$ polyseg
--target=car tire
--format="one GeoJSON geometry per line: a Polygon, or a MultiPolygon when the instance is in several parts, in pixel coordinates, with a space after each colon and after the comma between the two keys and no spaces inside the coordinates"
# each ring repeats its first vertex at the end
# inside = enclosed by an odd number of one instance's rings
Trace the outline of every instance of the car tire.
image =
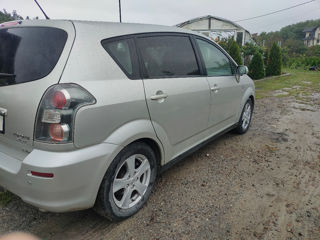
{"type": "Polygon", "coordinates": [[[247,132],[250,126],[253,110],[253,103],[251,99],[248,99],[243,108],[238,124],[237,128],[234,130],[239,134],[243,134],[247,132]]]}
{"type": "Polygon", "coordinates": [[[124,148],[114,159],[108,169],[101,183],[94,208],[95,211],[100,215],[112,221],[119,221],[127,218],[133,215],[139,211],[148,199],[154,185],[157,174],[157,163],[155,153],[149,145],[141,142],[135,142],[124,148]]]}

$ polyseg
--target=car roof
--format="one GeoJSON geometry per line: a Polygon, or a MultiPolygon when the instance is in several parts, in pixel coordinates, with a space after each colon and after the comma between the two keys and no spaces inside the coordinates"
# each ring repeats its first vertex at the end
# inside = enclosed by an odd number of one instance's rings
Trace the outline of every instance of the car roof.
{"type": "Polygon", "coordinates": [[[74,24],[76,31],[86,31],[92,34],[99,33],[104,35],[107,37],[112,37],[124,35],[144,33],[161,32],[183,33],[187,33],[197,35],[204,37],[204,35],[197,32],[172,26],[156,25],[152,24],[130,23],[105,22],[101,21],[94,21],[72,20],[53,20],[32,20],[14,21],[20,23],[19,26],[54,26],[55,24],[60,26],[63,24],[70,24],[70,22],[74,24]]]}
{"type": "Polygon", "coordinates": [[[150,24],[130,23],[103,22],[95,21],[88,21],[72,20],[77,30],[80,28],[85,28],[94,30],[98,31],[102,31],[109,35],[109,37],[119,36],[124,35],[144,33],[162,32],[183,33],[187,33],[196,35],[203,36],[203,35],[193,31],[180,28],[173,26],[167,26],[150,24]]]}

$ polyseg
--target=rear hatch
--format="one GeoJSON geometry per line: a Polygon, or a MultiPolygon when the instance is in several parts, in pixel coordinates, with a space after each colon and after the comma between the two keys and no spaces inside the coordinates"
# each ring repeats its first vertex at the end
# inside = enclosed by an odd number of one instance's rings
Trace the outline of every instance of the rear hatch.
{"type": "Polygon", "coordinates": [[[33,147],[34,126],[39,103],[44,93],[49,86],[58,83],[71,50],[75,35],[74,24],[70,21],[35,20],[31,21],[10,22],[6,24],[2,24],[0,28],[0,151],[22,160],[24,153],[30,152],[33,147]]]}

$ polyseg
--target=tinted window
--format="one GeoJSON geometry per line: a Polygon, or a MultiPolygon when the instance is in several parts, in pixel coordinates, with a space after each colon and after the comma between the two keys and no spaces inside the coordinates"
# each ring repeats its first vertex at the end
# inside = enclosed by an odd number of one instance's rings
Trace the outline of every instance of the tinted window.
{"type": "Polygon", "coordinates": [[[131,75],[133,74],[133,66],[131,58],[131,52],[129,43],[130,39],[125,39],[123,40],[119,40],[102,42],[103,46],[114,59],[117,63],[126,73],[126,74],[131,75]]]}
{"type": "Polygon", "coordinates": [[[194,52],[194,51],[189,38],[182,36],[155,36],[153,37],[148,37],[138,38],[138,45],[142,58],[143,63],[148,77],[153,78],[159,77],[176,76],[183,76],[200,75],[199,69],[194,52]]]}
{"type": "Polygon", "coordinates": [[[223,76],[232,75],[233,73],[232,74],[231,64],[228,58],[217,48],[213,45],[205,41],[198,39],[197,38],[197,42],[201,52],[205,65],[208,76],[223,76]]]}
{"type": "Polygon", "coordinates": [[[61,29],[42,27],[27,27],[23,28],[18,28],[0,29],[0,86],[9,85],[27,82],[43,78],[50,73],[55,66],[62,52],[67,39],[67,33],[61,29]]]}

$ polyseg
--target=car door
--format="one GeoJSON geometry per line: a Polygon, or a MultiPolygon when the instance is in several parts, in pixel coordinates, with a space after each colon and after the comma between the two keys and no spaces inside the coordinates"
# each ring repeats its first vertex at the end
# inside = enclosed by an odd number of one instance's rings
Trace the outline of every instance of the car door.
{"type": "MultiPolygon", "coordinates": [[[[210,90],[205,76],[201,75],[200,65],[194,51],[193,45],[189,36],[180,34],[174,35],[153,34],[140,36],[136,38],[137,45],[140,55],[144,81],[146,99],[152,122],[153,121],[157,135],[163,134],[160,131],[164,131],[171,147],[178,145],[207,128],[210,109],[210,90]]],[[[173,150],[173,154],[179,150],[173,150]]]]}
{"type": "Polygon", "coordinates": [[[236,65],[216,46],[208,40],[197,37],[196,41],[207,73],[207,78],[210,86],[211,94],[211,111],[209,121],[209,127],[217,126],[223,128],[238,120],[235,118],[241,101],[242,89],[240,84],[235,75],[236,69],[236,65]]]}

